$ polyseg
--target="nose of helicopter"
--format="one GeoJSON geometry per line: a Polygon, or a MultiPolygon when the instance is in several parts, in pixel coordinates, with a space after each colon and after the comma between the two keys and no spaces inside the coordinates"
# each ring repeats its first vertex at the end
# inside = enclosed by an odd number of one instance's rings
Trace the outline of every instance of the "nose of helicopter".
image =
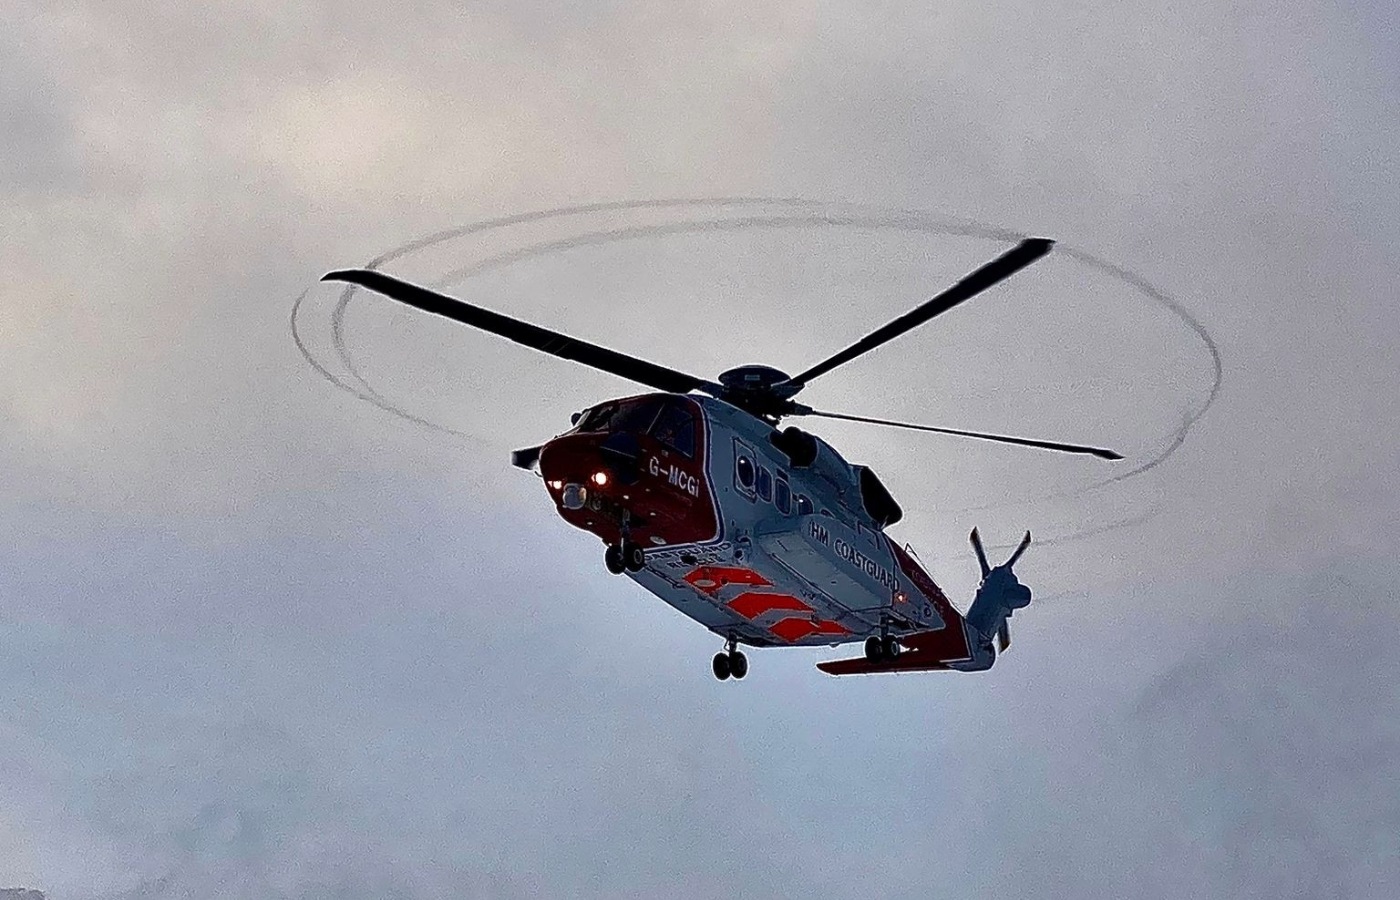
{"type": "Polygon", "coordinates": [[[546,444],[540,451],[539,470],[551,495],[559,505],[567,509],[581,509],[593,499],[595,509],[598,501],[614,498],[637,481],[640,472],[641,448],[636,438],[628,433],[607,434],[573,434],[561,436],[546,444]]]}

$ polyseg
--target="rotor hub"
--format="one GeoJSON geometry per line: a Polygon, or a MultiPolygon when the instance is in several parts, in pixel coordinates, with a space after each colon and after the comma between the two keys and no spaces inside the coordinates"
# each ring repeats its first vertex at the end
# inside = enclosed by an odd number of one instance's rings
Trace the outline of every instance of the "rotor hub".
{"type": "Polygon", "coordinates": [[[800,386],[792,383],[788,374],[773,367],[762,365],[746,365],[727,370],[718,376],[720,385],[724,388],[719,398],[754,415],[773,421],[790,412],[792,407],[789,398],[800,390],[800,386]]]}
{"type": "Polygon", "coordinates": [[[728,390],[738,392],[772,392],[774,387],[789,380],[790,376],[786,373],[773,367],[762,365],[746,365],[727,370],[719,375],[719,382],[728,390]]]}

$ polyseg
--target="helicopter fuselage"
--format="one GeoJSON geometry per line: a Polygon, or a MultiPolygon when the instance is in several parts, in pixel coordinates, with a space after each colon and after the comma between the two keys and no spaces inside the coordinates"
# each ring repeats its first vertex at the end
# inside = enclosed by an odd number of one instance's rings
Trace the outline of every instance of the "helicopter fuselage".
{"type": "Polygon", "coordinates": [[[628,539],[644,548],[645,566],[627,575],[670,605],[725,638],[756,646],[840,644],[882,634],[941,631],[947,661],[971,656],[962,619],[929,574],[882,530],[900,517],[899,508],[870,470],[848,463],[830,444],[792,428],[782,433],[763,420],[718,399],[695,395],[649,394],[602,403],[580,415],[574,428],[542,446],[537,465],[559,513],[569,523],[595,534],[610,547],[628,539]]]}

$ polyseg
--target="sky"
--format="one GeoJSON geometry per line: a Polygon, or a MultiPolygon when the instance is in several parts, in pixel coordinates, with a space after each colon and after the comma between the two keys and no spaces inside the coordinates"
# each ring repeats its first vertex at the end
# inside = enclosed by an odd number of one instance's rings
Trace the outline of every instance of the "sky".
{"type": "Polygon", "coordinates": [[[0,886],[34,886],[61,900],[177,898],[892,896],[1392,897],[1400,878],[1400,750],[1395,541],[1400,509],[1395,245],[1400,241],[1400,39],[1388,5],[1188,3],[1139,9],[1104,3],[556,3],[12,3],[0,7],[0,675],[0,886]],[[1160,466],[1106,487],[1104,465],[833,422],[810,427],[880,473],[908,514],[896,529],[963,605],[976,584],[964,537],[974,523],[998,545],[1030,528],[1039,538],[1017,569],[1039,601],[1016,617],[1014,649],[984,675],[830,679],[813,668],[835,650],[755,650],[745,682],[716,683],[707,670],[718,639],[602,567],[598,541],[560,522],[535,479],[508,466],[508,453],[565,429],[569,413],[631,386],[359,295],[343,313],[344,350],[391,412],[328,383],[300,353],[288,326],[294,302],[309,352],[344,381],[327,270],[368,262],[437,232],[515,214],[618,200],[803,198],[593,211],[460,235],[388,260],[385,270],[442,285],[476,302],[704,376],[751,361],[796,371],[909,308],[1004,248],[991,231],[1054,236],[1063,248],[1005,285],[814,384],[802,400],[820,408],[1115,446],[1139,464],[1162,453],[1212,391],[1208,346],[1161,298],[1186,310],[1220,354],[1219,394],[1160,466]]]}

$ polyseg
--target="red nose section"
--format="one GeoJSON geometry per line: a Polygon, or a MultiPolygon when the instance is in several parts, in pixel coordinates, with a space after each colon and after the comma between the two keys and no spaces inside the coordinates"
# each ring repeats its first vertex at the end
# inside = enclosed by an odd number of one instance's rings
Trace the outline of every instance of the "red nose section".
{"type": "Polygon", "coordinates": [[[538,467],[553,497],[560,498],[564,485],[576,485],[587,488],[587,495],[596,498],[620,496],[613,493],[619,487],[624,477],[633,474],[625,460],[614,458],[610,466],[602,450],[602,442],[609,436],[601,434],[571,434],[556,438],[542,447],[538,467]]]}
{"type": "Polygon", "coordinates": [[[609,544],[620,542],[624,516],[629,523],[631,539],[647,547],[705,542],[718,537],[719,521],[711,488],[705,471],[704,440],[696,441],[694,452],[687,455],[646,433],[568,433],[545,444],[541,451],[538,467],[559,513],[570,524],[593,533],[609,544]]]}

